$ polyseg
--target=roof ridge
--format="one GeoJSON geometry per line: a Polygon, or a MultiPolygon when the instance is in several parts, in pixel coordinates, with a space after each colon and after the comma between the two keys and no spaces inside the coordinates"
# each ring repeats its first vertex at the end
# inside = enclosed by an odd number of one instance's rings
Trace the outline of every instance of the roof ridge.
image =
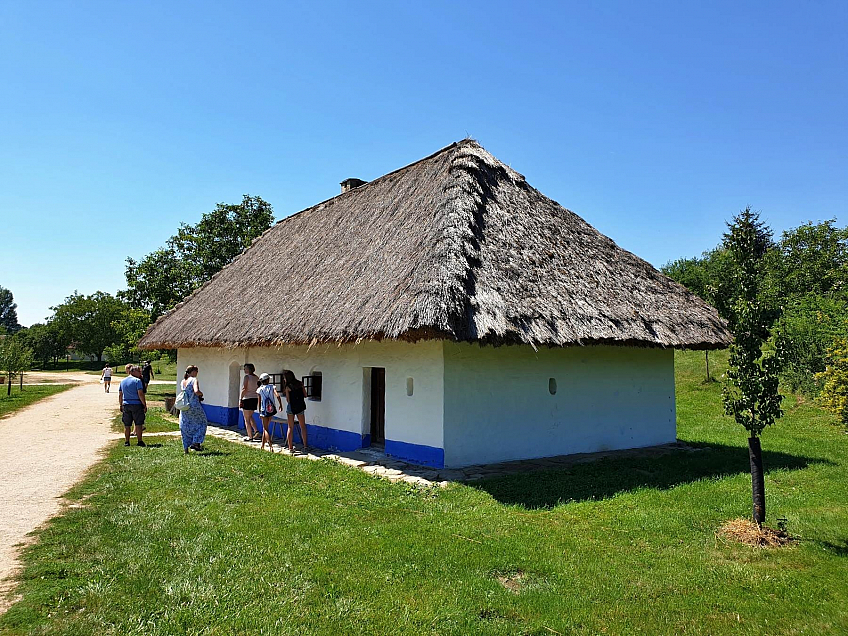
{"type": "Polygon", "coordinates": [[[378,184],[383,180],[389,177],[413,168],[422,163],[432,159],[454,148],[470,143],[482,148],[476,140],[469,137],[464,139],[454,142],[427,156],[417,160],[400,168],[393,170],[350,190],[338,194],[284,217],[277,221],[274,225],[278,225],[292,218],[320,207],[330,202],[349,195],[359,194],[374,184],[378,184]]]}
{"type": "Polygon", "coordinates": [[[484,166],[503,173],[513,182],[524,182],[524,177],[501,162],[477,142],[469,139],[454,145],[457,149],[450,161],[443,191],[444,198],[434,213],[437,230],[432,249],[422,263],[432,274],[422,290],[436,296],[435,298],[419,298],[416,304],[420,327],[441,329],[457,335],[475,327],[471,313],[471,300],[474,296],[476,284],[475,268],[480,265],[480,245],[484,236],[487,199],[491,196],[490,188],[484,182],[484,166]],[[441,306],[443,325],[432,319],[430,306],[441,306]]]}

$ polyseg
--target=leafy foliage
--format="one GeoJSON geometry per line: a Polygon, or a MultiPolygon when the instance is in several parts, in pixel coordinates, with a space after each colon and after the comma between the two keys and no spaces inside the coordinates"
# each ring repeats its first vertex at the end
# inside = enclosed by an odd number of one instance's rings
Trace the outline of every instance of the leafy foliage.
{"type": "Polygon", "coordinates": [[[259,197],[245,196],[240,204],[217,204],[213,211],[205,214],[197,224],[181,224],[176,234],[167,241],[166,246],[147,255],[138,261],[128,257],[126,269],[127,290],[120,294],[134,307],[148,312],[153,320],[176,305],[241,253],[274,222],[273,210],[270,204],[259,197]]]}
{"type": "MultiPolygon", "coordinates": [[[[782,334],[783,379],[792,389],[815,395],[821,387],[815,376],[824,370],[826,349],[839,337],[848,337],[848,228],[838,228],[833,219],[815,224],[811,222],[784,232],[779,242],[774,244],[771,231],[758,218],[750,246],[758,264],[759,302],[764,305],[764,327],[773,328],[774,319],[783,312],[775,331],[782,334]]],[[[730,321],[734,314],[734,305],[740,294],[735,259],[724,243],[713,250],[703,253],[701,257],[677,260],[664,265],[663,272],[715,306],[722,317],[730,321]]]]}
{"type": "Polygon", "coordinates": [[[105,352],[108,360],[113,364],[124,362],[130,359],[137,359],[141,354],[136,345],[151,323],[150,315],[144,310],[135,308],[125,303],[123,312],[113,323],[118,338],[116,342],[106,348],[105,352]]]}
{"type": "Polygon", "coordinates": [[[785,359],[783,378],[790,388],[812,395],[819,394],[821,382],[817,375],[825,369],[827,351],[838,338],[848,337],[848,294],[828,295],[810,293],[789,298],[780,322],[780,331],[784,335],[785,345],[784,355],[785,359]]]}
{"type": "Polygon", "coordinates": [[[24,345],[32,350],[35,360],[45,366],[51,359],[55,360],[65,355],[66,350],[71,338],[54,321],[46,324],[37,323],[21,330],[14,336],[22,341],[24,345]]]}
{"type": "Polygon", "coordinates": [[[764,355],[763,346],[770,336],[770,330],[779,310],[763,292],[766,275],[766,255],[770,247],[770,232],[766,232],[758,214],[748,207],[735,217],[723,239],[724,245],[736,266],[729,287],[736,295],[728,306],[728,323],[734,339],[730,352],[729,368],[726,374],[727,381],[723,393],[725,411],[755,437],[782,415],[780,406],[783,396],[778,392],[779,374],[781,367],[781,345],[764,355]]]}
{"type": "Polygon", "coordinates": [[[7,393],[11,392],[12,379],[20,373],[29,369],[32,365],[33,359],[33,355],[31,350],[25,347],[21,340],[13,337],[7,337],[0,341],[0,369],[6,373],[8,378],[8,386],[7,393]]]}
{"type": "Polygon", "coordinates": [[[103,353],[106,348],[120,341],[120,335],[118,325],[123,318],[128,306],[122,301],[107,293],[99,291],[87,297],[76,292],[67,298],[61,305],[50,308],[55,312],[51,320],[62,333],[66,334],[80,352],[90,355],[96,356],[98,360],[102,360],[103,353]]]}
{"type": "Polygon", "coordinates": [[[823,295],[832,295],[848,290],[848,228],[834,228],[835,219],[831,219],[815,225],[810,222],[797,228],[785,232],[779,245],[780,257],[775,264],[775,274],[781,285],[782,294],[786,297],[801,296],[812,294],[823,295]]]}
{"type": "Polygon", "coordinates": [[[817,375],[817,379],[822,381],[823,385],[819,400],[824,408],[839,417],[844,424],[848,425],[848,339],[839,337],[827,351],[827,366],[825,370],[817,375]]]}
{"type": "Polygon", "coordinates": [[[125,274],[128,288],[120,293],[133,307],[147,311],[154,319],[171,308],[192,292],[195,286],[191,268],[186,266],[183,260],[172,246],[153,251],[138,262],[128,257],[125,274]]]}

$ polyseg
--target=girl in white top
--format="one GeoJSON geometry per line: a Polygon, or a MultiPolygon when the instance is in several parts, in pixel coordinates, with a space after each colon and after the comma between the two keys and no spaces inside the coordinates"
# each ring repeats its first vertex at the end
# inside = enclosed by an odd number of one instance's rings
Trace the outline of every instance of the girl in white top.
{"type": "Polygon", "coordinates": [[[260,449],[264,449],[267,440],[270,452],[273,452],[273,430],[272,417],[278,412],[277,403],[279,406],[279,410],[282,410],[282,400],[274,385],[269,384],[270,380],[270,376],[266,373],[262,373],[259,377],[260,385],[257,392],[259,397],[259,412],[263,427],[263,432],[261,445],[260,449]]]}
{"type": "Polygon", "coordinates": [[[104,385],[104,391],[109,394],[110,391],[111,380],[112,374],[112,370],[108,363],[107,363],[102,372],[101,379],[104,385]]]}

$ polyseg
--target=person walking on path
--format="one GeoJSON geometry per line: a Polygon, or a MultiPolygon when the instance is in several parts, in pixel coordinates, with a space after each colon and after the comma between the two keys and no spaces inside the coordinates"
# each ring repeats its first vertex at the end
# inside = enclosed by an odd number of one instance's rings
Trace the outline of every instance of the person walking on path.
{"type": "Polygon", "coordinates": [[[143,362],[143,366],[141,370],[141,378],[144,385],[145,392],[151,380],[155,378],[150,361],[148,360],[143,362]]]}
{"type": "Polygon", "coordinates": [[[306,398],[304,385],[295,377],[292,371],[286,370],[284,373],[284,381],[285,379],[284,391],[287,403],[286,411],[287,415],[288,427],[286,439],[288,450],[294,452],[293,435],[295,416],[298,420],[301,434],[302,449],[305,454],[308,448],[307,439],[307,430],[305,422],[305,412],[306,408],[305,397],[306,398]]]}
{"type": "Polygon", "coordinates": [[[119,407],[122,414],[122,421],[124,425],[125,446],[130,446],[131,429],[135,424],[135,435],[137,439],[137,446],[143,447],[147,445],[142,440],[142,435],[147,409],[145,390],[141,377],[141,369],[129,363],[126,367],[127,377],[119,384],[119,407]]]}
{"type": "Polygon", "coordinates": [[[201,404],[203,394],[199,387],[197,378],[199,370],[197,366],[191,364],[186,370],[183,381],[181,383],[181,388],[185,393],[189,406],[188,410],[180,411],[179,423],[185,454],[189,454],[189,450],[201,451],[208,424],[207,418],[201,404]]]}
{"type": "Polygon", "coordinates": [[[263,429],[262,440],[260,450],[264,449],[267,440],[270,452],[273,452],[273,430],[272,418],[278,411],[276,405],[277,403],[282,410],[282,401],[274,385],[269,384],[270,380],[270,376],[266,373],[262,373],[259,377],[260,385],[258,391],[260,411],[260,417],[262,421],[263,429]]]}
{"type": "Polygon", "coordinates": [[[242,411],[245,424],[246,434],[244,441],[257,441],[258,430],[253,419],[253,414],[258,408],[258,397],[259,379],[255,373],[255,366],[250,363],[246,363],[243,368],[245,373],[240,396],[240,406],[242,411]]]}
{"type": "Polygon", "coordinates": [[[104,385],[104,389],[105,393],[109,393],[111,384],[112,370],[111,366],[107,363],[104,367],[102,372],[101,379],[104,385]]]}

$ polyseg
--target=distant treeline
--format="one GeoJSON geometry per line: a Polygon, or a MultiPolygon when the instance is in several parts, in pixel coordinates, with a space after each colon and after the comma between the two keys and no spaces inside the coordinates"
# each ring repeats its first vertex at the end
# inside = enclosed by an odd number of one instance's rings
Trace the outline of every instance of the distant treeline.
{"type": "Polygon", "coordinates": [[[125,273],[128,287],[114,295],[99,291],[90,295],[70,294],[63,303],[51,308],[53,314],[44,322],[22,328],[17,322],[16,305],[11,291],[0,287],[0,336],[6,334],[28,354],[34,365],[47,366],[64,358],[69,350],[113,363],[120,363],[145,357],[173,356],[173,352],[138,352],[136,345],[152,322],[185,298],[243,251],[274,222],[272,206],[260,197],[245,195],[238,204],[218,203],[211,212],[205,213],[197,224],[180,224],[176,233],[160,248],[138,260],[127,257],[125,273]]]}
{"type": "MultiPolygon", "coordinates": [[[[848,335],[848,228],[837,227],[835,218],[815,224],[811,222],[784,232],[779,240],[775,240],[770,228],[760,223],[758,237],[761,260],[762,284],[761,301],[771,307],[773,346],[781,345],[785,361],[783,378],[793,390],[800,390],[810,395],[818,395],[824,381],[822,375],[828,363],[828,350],[832,353],[848,335]]],[[[728,318],[731,304],[735,301],[738,276],[725,245],[720,245],[698,257],[678,259],[661,267],[663,272],[715,306],[723,318],[728,318]]]]}

